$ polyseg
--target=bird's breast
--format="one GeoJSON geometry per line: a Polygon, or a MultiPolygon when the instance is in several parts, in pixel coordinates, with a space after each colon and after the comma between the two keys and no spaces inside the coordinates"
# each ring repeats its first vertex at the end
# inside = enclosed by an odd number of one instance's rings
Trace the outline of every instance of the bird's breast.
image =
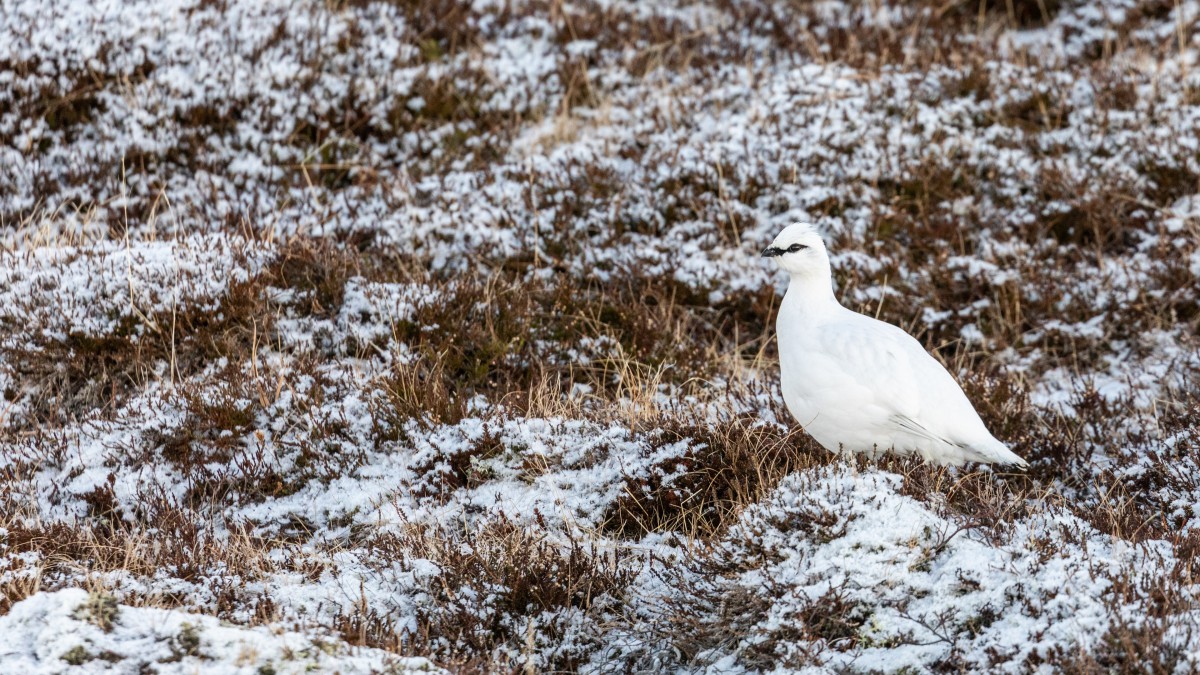
{"type": "Polygon", "coordinates": [[[821,390],[827,386],[829,371],[821,367],[822,356],[807,340],[800,336],[788,336],[786,332],[781,331],[779,335],[780,342],[779,349],[781,383],[781,389],[786,405],[795,418],[803,425],[812,421],[818,413],[821,399],[821,390]]]}

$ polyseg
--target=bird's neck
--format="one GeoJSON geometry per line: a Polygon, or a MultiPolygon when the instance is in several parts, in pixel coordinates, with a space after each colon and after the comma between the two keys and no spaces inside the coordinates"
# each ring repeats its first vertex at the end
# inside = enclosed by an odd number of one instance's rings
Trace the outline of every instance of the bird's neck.
{"type": "Polygon", "coordinates": [[[803,315],[816,315],[834,311],[841,308],[834,294],[831,280],[828,276],[820,277],[805,275],[793,274],[783,300],[784,308],[803,315]]]}

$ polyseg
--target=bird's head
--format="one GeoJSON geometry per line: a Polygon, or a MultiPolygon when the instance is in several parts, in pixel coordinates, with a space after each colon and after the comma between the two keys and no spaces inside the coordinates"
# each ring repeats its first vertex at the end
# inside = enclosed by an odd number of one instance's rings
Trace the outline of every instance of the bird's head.
{"type": "Polygon", "coordinates": [[[780,232],[771,244],[762,253],[763,257],[773,258],[779,266],[793,276],[823,278],[828,279],[830,275],[830,265],[827,251],[823,240],[811,224],[801,222],[788,226],[780,232]]]}

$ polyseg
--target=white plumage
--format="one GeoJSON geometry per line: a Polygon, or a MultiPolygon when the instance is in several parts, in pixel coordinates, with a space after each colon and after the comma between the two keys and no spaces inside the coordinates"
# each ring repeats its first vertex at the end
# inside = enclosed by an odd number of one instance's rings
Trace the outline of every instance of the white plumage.
{"type": "Polygon", "coordinates": [[[792,276],[777,319],[783,397],[789,410],[814,439],[834,454],[844,451],[872,454],[890,451],[903,455],[916,453],[933,463],[960,465],[967,461],[1027,466],[1026,462],[993,437],[953,377],[913,338],[900,328],[841,307],[833,294],[830,261],[823,240],[810,225],[801,223],[786,227],[762,254],[773,259],[792,276]]]}

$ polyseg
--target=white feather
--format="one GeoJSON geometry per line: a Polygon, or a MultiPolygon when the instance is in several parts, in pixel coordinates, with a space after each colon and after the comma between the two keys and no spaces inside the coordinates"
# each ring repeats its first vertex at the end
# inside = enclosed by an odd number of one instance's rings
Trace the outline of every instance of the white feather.
{"type": "Polygon", "coordinates": [[[824,447],[834,452],[918,454],[932,463],[957,465],[970,461],[1028,466],[1026,462],[993,437],[956,381],[917,341],[898,327],[843,308],[833,295],[829,260],[823,241],[810,225],[798,224],[786,228],[765,252],[792,276],[777,321],[783,395],[788,408],[808,433],[824,447]]]}

